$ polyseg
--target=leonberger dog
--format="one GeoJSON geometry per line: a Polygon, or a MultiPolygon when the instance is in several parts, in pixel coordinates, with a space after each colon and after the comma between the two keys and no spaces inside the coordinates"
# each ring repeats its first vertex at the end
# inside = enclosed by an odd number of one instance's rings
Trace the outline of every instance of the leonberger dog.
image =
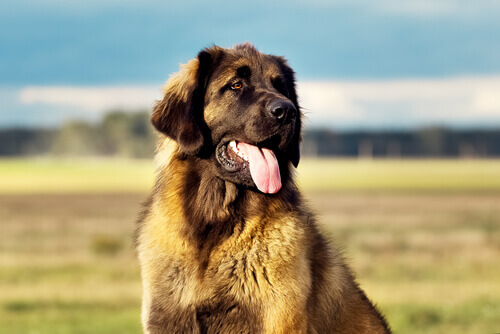
{"type": "Polygon", "coordinates": [[[156,103],[151,121],[160,134],[156,158],[157,174],[156,183],[137,226],[137,249],[141,268],[143,287],[142,324],[145,333],[388,333],[389,327],[384,319],[360,288],[340,254],[328,244],[318,229],[315,217],[305,204],[294,180],[294,168],[299,164],[299,146],[301,138],[301,110],[298,104],[293,71],[284,58],[261,53],[248,43],[229,49],[214,46],[203,50],[167,81],[162,100],[156,103]]]}

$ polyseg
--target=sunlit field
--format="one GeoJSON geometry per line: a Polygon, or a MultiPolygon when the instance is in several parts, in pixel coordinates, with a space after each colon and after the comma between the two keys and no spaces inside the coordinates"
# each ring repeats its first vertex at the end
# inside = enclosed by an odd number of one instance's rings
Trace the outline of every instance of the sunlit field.
{"type": "MultiPolygon", "coordinates": [[[[356,273],[362,286],[385,314],[396,333],[500,333],[500,160],[308,160],[301,162],[297,176],[309,203],[317,212],[324,231],[343,252],[356,273]]],[[[153,165],[151,161],[103,160],[36,160],[0,160],[0,333],[139,333],[141,288],[139,271],[132,244],[134,220],[153,181],[153,165]]]]}
{"type": "MultiPolygon", "coordinates": [[[[302,159],[297,172],[298,181],[305,191],[384,190],[437,191],[500,191],[500,160],[397,160],[343,159],[302,159]]],[[[152,160],[86,159],[0,159],[0,193],[8,194],[37,193],[109,193],[124,192],[128,193],[148,192],[154,180],[154,166],[152,160]]]]}

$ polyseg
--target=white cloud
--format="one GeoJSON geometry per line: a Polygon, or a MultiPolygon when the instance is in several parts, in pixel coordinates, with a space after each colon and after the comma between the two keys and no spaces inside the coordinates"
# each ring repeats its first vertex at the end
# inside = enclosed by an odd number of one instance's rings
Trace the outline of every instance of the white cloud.
{"type": "Polygon", "coordinates": [[[121,109],[128,110],[150,108],[154,101],[160,97],[161,87],[129,86],[125,87],[28,87],[21,90],[19,94],[19,99],[22,104],[41,104],[56,105],[69,108],[81,109],[93,113],[102,113],[114,109],[121,109]]]}
{"type": "Polygon", "coordinates": [[[299,83],[299,94],[302,106],[308,111],[311,125],[319,127],[323,124],[354,127],[381,126],[405,126],[435,124],[467,126],[486,124],[493,122],[500,126],[500,77],[492,77],[484,78],[470,77],[472,78],[422,79],[371,81],[303,82],[299,83]]]}
{"type": "MultiPolygon", "coordinates": [[[[340,128],[367,127],[407,127],[429,125],[469,126],[500,125],[500,76],[496,77],[472,77],[437,79],[382,80],[361,81],[305,81],[297,83],[300,102],[309,120],[310,126],[334,126],[340,128]]],[[[80,118],[96,119],[106,112],[113,109],[134,110],[140,109],[149,110],[156,99],[161,98],[161,87],[139,86],[129,87],[28,87],[20,90],[18,102],[26,108],[30,106],[34,109],[38,106],[50,107],[67,110],[62,118],[66,119],[71,117],[72,112],[80,118]]]]}

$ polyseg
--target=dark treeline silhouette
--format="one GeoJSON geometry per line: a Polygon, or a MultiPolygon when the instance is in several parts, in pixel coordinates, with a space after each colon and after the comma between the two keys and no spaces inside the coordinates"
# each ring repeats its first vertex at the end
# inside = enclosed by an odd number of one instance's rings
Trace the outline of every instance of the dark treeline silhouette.
{"type": "Polygon", "coordinates": [[[358,131],[340,132],[329,130],[317,130],[305,132],[303,139],[303,155],[322,156],[338,156],[351,157],[355,156],[378,157],[500,157],[500,129],[453,129],[436,127],[434,128],[425,128],[403,131],[358,131]]]}
{"type": "MultiPolygon", "coordinates": [[[[304,156],[377,157],[500,157],[500,127],[496,129],[461,130],[435,127],[403,131],[357,131],[309,130],[304,133],[302,152],[304,156]]],[[[135,158],[151,158],[154,151],[156,136],[150,122],[149,112],[125,112],[117,111],[108,113],[99,123],[94,124],[78,121],[67,122],[57,129],[26,129],[20,128],[0,129],[0,156],[23,156],[44,155],[67,156],[119,156],[135,158]]]]}
{"type": "Polygon", "coordinates": [[[108,113],[98,124],[92,124],[80,121],[67,122],[57,129],[22,129],[18,128],[6,129],[0,129],[0,156],[19,156],[42,155],[69,156],[119,156],[136,158],[151,157],[154,151],[156,136],[150,124],[150,115],[146,112],[123,112],[117,111],[108,113]]]}

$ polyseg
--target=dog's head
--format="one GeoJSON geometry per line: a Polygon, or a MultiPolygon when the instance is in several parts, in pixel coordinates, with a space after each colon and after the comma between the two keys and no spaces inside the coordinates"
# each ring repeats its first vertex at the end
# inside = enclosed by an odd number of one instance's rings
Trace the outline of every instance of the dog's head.
{"type": "Polygon", "coordinates": [[[296,167],[300,157],[299,149],[301,122],[301,115],[297,100],[293,70],[288,65],[284,58],[260,53],[252,45],[244,44],[231,49],[226,49],[215,46],[201,51],[198,56],[182,67],[180,72],[169,79],[164,88],[164,98],[156,104],[153,113],[152,122],[156,129],[175,140],[183,153],[211,161],[216,166],[215,171],[220,178],[234,183],[256,188],[265,193],[277,193],[281,187],[281,175],[288,173],[289,161],[296,167]]]}

